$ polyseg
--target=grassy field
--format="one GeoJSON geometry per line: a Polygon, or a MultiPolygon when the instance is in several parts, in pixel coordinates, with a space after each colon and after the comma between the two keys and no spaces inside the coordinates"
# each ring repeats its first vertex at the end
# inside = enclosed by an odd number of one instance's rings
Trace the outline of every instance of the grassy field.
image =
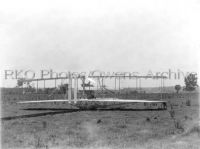
{"type": "MultiPolygon", "coordinates": [[[[69,105],[66,103],[31,104],[20,105],[15,102],[29,98],[29,100],[36,98],[35,95],[18,95],[6,95],[2,96],[1,105],[1,134],[2,136],[1,141],[2,148],[8,149],[15,148],[28,148],[35,149],[40,148],[49,149],[82,148],[86,149],[90,148],[117,149],[127,149],[131,148],[142,149],[169,149],[173,148],[188,149],[197,149],[200,147],[199,104],[198,94],[186,94],[168,99],[168,106],[167,110],[149,110],[144,108],[140,109],[135,108],[144,105],[129,105],[122,108],[127,108],[127,110],[112,109],[98,110],[71,110],[69,105]]],[[[41,99],[46,97],[40,97],[41,99]]]]}

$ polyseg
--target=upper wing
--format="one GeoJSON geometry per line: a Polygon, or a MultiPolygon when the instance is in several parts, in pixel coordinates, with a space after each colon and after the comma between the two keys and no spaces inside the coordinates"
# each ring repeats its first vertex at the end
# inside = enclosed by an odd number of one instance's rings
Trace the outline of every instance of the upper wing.
{"type": "Polygon", "coordinates": [[[21,101],[17,103],[41,103],[54,102],[68,102],[68,100],[64,99],[58,99],[56,100],[43,100],[29,101],[21,101]]]}

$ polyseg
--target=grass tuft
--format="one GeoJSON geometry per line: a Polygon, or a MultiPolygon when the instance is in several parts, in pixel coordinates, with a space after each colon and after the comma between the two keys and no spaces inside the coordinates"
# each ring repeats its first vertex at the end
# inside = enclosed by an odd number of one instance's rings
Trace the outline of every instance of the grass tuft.
{"type": "Polygon", "coordinates": [[[146,119],[146,122],[150,122],[151,120],[148,116],[146,119]]]}
{"type": "Polygon", "coordinates": [[[186,136],[189,136],[191,134],[198,134],[199,138],[200,136],[200,126],[198,125],[196,125],[194,126],[185,133],[186,136]]]}
{"type": "Polygon", "coordinates": [[[191,100],[188,99],[186,102],[186,106],[191,106],[191,100]]]}

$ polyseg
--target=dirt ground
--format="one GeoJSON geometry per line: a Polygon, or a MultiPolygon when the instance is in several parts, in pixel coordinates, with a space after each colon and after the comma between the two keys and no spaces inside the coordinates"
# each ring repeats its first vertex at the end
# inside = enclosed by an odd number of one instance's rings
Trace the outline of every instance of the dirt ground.
{"type": "Polygon", "coordinates": [[[198,149],[200,146],[200,136],[199,99],[197,95],[187,98],[178,98],[166,99],[168,102],[168,106],[167,110],[135,109],[134,104],[133,106],[129,105],[127,110],[114,109],[100,110],[71,110],[69,105],[65,103],[31,104],[19,104],[15,103],[20,99],[13,98],[16,96],[4,96],[1,105],[1,143],[3,149],[15,149],[29,148],[33,149],[40,148],[48,149],[83,148],[124,149],[134,148],[139,149],[169,149],[173,148],[188,149],[198,149]]]}

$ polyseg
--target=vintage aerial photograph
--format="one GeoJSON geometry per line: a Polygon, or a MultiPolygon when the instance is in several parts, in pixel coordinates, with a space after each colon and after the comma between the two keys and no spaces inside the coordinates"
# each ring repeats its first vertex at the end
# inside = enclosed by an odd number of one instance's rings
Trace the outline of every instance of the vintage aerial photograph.
{"type": "Polygon", "coordinates": [[[137,149],[200,149],[200,101],[199,97],[200,49],[200,0],[194,0],[29,0],[5,0],[0,2],[0,125],[0,148],[5,149],[137,149]]]}

